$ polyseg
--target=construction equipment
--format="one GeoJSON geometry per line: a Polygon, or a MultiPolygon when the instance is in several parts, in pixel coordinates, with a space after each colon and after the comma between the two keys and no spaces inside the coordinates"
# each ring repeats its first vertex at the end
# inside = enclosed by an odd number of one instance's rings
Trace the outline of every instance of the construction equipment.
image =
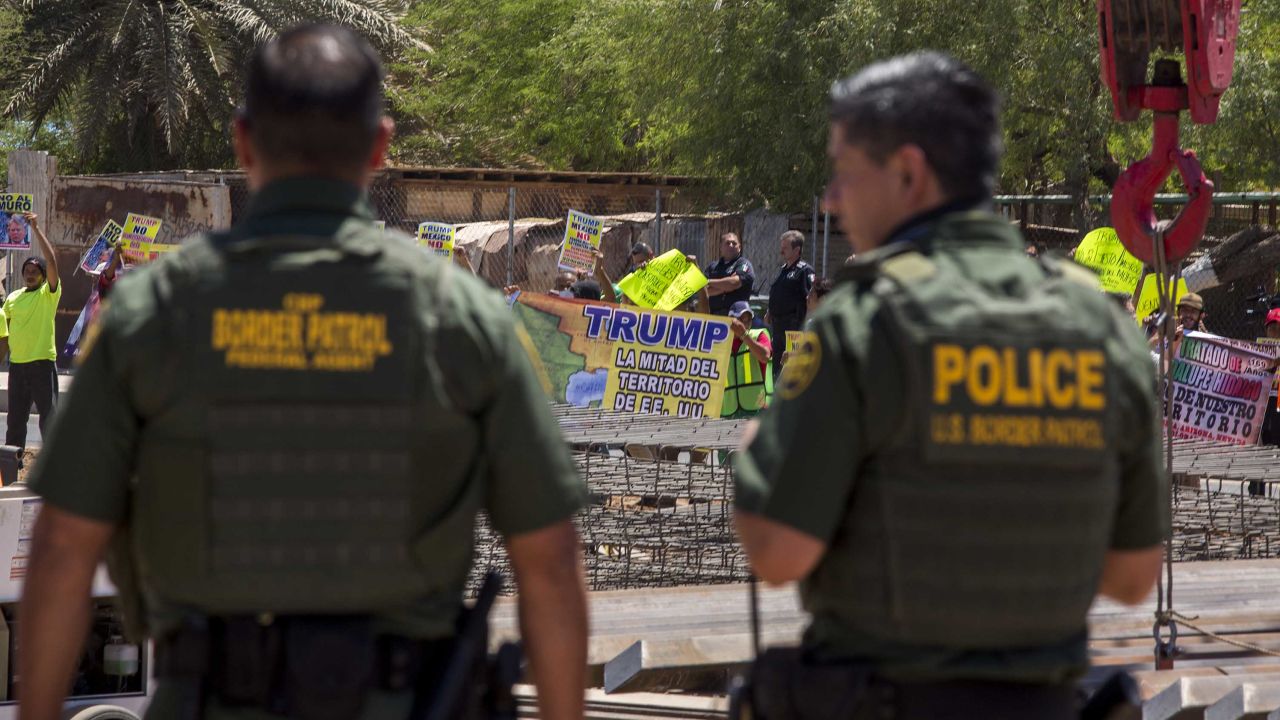
{"type": "MultiPolygon", "coordinates": [[[[1111,92],[1116,118],[1124,123],[1137,119],[1144,108],[1154,112],[1154,141],[1151,153],[1124,170],[1112,189],[1111,221],[1128,252],[1155,268],[1163,321],[1159,328],[1165,407],[1172,405],[1172,384],[1167,376],[1172,365],[1174,294],[1181,263],[1202,240],[1212,206],[1213,185],[1206,177],[1194,152],[1178,147],[1179,114],[1186,109],[1195,123],[1212,124],[1217,118],[1220,99],[1231,83],[1241,0],[1097,0],[1102,79],[1111,92]],[[1178,170],[1189,201],[1172,222],[1158,220],[1153,209],[1155,196],[1174,168],[1178,170]],[[1184,82],[1178,62],[1167,56],[1182,51],[1189,82],[1184,82]],[[1156,60],[1148,82],[1147,65],[1154,56],[1156,60]]],[[[1158,600],[1153,629],[1156,669],[1171,669],[1178,653],[1173,606],[1172,538],[1166,542],[1166,572],[1158,587],[1158,600]]],[[[1172,477],[1173,453],[1172,431],[1166,430],[1166,477],[1172,477]]]]}
{"type": "Polygon", "coordinates": [[[1241,0],[1098,0],[1102,79],[1112,94],[1116,119],[1125,122],[1136,120],[1144,108],[1154,111],[1154,142],[1151,154],[1127,168],[1113,187],[1112,222],[1127,250],[1148,264],[1155,264],[1157,252],[1152,248],[1159,233],[1164,256],[1171,262],[1185,258],[1201,240],[1210,213],[1213,188],[1194,153],[1178,146],[1178,126],[1180,111],[1187,110],[1194,123],[1211,124],[1217,119],[1220,99],[1231,83],[1241,0]],[[1159,223],[1153,211],[1154,196],[1176,167],[1190,200],[1172,223],[1159,223]],[[1160,55],[1183,53],[1188,81],[1184,83],[1177,61],[1160,55]],[[1149,82],[1147,72],[1151,58],[1157,57],[1149,82]]]}

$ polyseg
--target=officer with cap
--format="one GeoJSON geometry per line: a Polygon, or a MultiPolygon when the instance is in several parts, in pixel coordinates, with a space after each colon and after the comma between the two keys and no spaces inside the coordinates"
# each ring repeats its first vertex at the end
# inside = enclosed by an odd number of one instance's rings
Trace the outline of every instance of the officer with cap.
{"type": "Polygon", "coordinates": [[[950,56],[926,51],[877,63],[833,85],[828,152],[834,168],[824,200],[857,252],[784,368],[774,405],[760,417],[735,461],[737,531],[757,576],[771,583],[800,580],[803,602],[813,616],[799,653],[768,652],[756,663],[749,697],[758,717],[1063,719],[1075,717],[1073,681],[1087,669],[1086,613],[1096,594],[1135,604],[1147,596],[1159,573],[1167,516],[1167,484],[1160,471],[1159,422],[1150,362],[1138,329],[1099,288],[1095,277],[1064,262],[1026,256],[1018,230],[989,209],[1001,148],[996,94],[975,72],[950,56]]]}
{"type": "Polygon", "coordinates": [[[245,103],[234,124],[235,149],[254,195],[245,218],[229,231],[189,238],[180,250],[120,280],[78,371],[75,389],[40,456],[31,485],[43,497],[22,601],[21,712],[29,720],[57,719],[83,641],[91,579],[110,542],[114,577],[124,593],[135,579],[146,632],[155,640],[158,687],[146,717],[254,720],[395,719],[424,716],[451,656],[472,554],[474,517],[482,508],[505,540],[517,583],[524,644],[543,717],[581,717],[586,654],[585,594],[573,516],[585,493],[526,355],[528,340],[496,294],[451,263],[426,257],[406,238],[377,230],[366,195],[373,170],[381,166],[393,127],[383,113],[382,65],[366,41],[344,28],[312,25],[293,29],[256,49],[248,66],[245,103]]]}

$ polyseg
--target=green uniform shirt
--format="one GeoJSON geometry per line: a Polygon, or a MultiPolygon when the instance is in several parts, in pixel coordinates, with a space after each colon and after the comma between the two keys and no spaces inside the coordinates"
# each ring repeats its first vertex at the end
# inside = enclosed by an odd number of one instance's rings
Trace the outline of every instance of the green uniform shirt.
{"type": "MultiPolygon", "coordinates": [[[[169,374],[158,360],[168,308],[156,304],[157,289],[173,278],[189,247],[121,279],[101,317],[100,333],[83,354],[74,392],[63,402],[30,484],[50,504],[86,518],[119,525],[129,514],[139,442],[152,418],[165,410],[167,389],[193,380],[169,374]]],[[[522,346],[518,329],[499,295],[468,274],[453,271],[448,285],[452,329],[436,353],[447,384],[464,385],[479,408],[469,414],[477,420],[483,503],[495,529],[507,536],[534,531],[571,517],[584,500],[585,490],[522,346]]],[[[274,183],[256,194],[244,221],[231,230],[232,239],[284,235],[310,235],[358,247],[382,246],[387,263],[434,263],[403,237],[375,230],[370,207],[357,187],[319,179],[289,179],[274,183]]],[[[381,631],[428,637],[450,632],[464,589],[459,586],[453,596],[380,619],[381,631]]],[[[305,253],[291,253],[287,262],[307,262],[305,253]]],[[[468,531],[455,542],[469,545],[474,541],[468,531]]],[[[426,487],[435,487],[430,477],[421,478],[426,487]]],[[[437,452],[448,453],[452,449],[442,443],[437,452]]]]}
{"type": "MultiPolygon", "coordinates": [[[[901,351],[876,316],[883,303],[875,292],[860,292],[855,283],[845,282],[826,298],[811,322],[821,350],[785,371],[772,407],[760,417],[759,432],[735,463],[736,506],[794,528],[825,542],[829,550],[801,587],[806,607],[815,615],[804,642],[818,657],[867,660],[888,675],[934,678],[984,678],[1056,682],[1073,676],[1088,666],[1084,633],[1058,645],[981,651],[886,642],[883,633],[862,632],[825,579],[850,562],[838,541],[853,510],[860,474],[877,463],[875,448],[886,445],[902,417],[904,399],[909,397],[901,351]]],[[[1167,528],[1167,488],[1162,481],[1159,426],[1150,362],[1138,333],[1117,332],[1116,339],[1124,380],[1108,399],[1118,404],[1122,426],[1114,439],[1121,476],[1115,516],[1101,520],[1110,524],[1110,547],[1120,550],[1147,548],[1161,543],[1167,528]]],[[[934,228],[951,222],[949,236],[964,238],[932,241],[934,261],[954,263],[964,275],[990,292],[1043,281],[1044,271],[1023,255],[1020,234],[999,216],[945,215],[934,228]]],[[[1113,318],[1100,317],[1097,322],[1132,327],[1113,318]]]]}
{"type": "Polygon", "coordinates": [[[8,320],[10,359],[11,363],[27,363],[42,360],[55,361],[57,356],[54,337],[56,311],[62,294],[62,282],[55,291],[51,291],[46,281],[35,290],[20,289],[9,294],[4,303],[4,313],[8,320]]]}

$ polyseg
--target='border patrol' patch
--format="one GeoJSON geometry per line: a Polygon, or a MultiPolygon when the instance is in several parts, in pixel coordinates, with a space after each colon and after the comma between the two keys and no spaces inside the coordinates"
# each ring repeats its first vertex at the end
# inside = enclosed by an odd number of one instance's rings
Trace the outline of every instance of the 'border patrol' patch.
{"type": "Polygon", "coordinates": [[[805,330],[795,344],[795,350],[791,352],[780,376],[778,386],[778,393],[781,398],[787,400],[795,399],[805,392],[815,379],[821,364],[822,355],[820,339],[816,333],[805,330]]]}
{"type": "Polygon", "coordinates": [[[1039,343],[1023,338],[937,338],[923,346],[924,381],[916,391],[923,402],[920,415],[926,460],[934,461],[1005,461],[1043,465],[1060,465],[1092,462],[1108,450],[1110,441],[1109,364],[1104,349],[1083,344],[1039,343]]]}

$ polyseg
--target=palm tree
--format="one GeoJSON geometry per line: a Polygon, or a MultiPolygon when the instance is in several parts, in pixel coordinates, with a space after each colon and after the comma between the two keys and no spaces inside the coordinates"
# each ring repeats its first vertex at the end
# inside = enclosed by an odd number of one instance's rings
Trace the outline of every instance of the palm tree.
{"type": "Polygon", "coordinates": [[[243,67],[252,48],[292,25],[310,21],[339,23],[359,32],[385,53],[419,43],[399,26],[400,9],[395,0],[25,0],[25,51],[30,57],[12,90],[4,114],[30,121],[33,134],[50,119],[67,119],[76,138],[81,166],[118,170],[224,166],[231,161],[228,130],[241,85],[243,67]]]}

